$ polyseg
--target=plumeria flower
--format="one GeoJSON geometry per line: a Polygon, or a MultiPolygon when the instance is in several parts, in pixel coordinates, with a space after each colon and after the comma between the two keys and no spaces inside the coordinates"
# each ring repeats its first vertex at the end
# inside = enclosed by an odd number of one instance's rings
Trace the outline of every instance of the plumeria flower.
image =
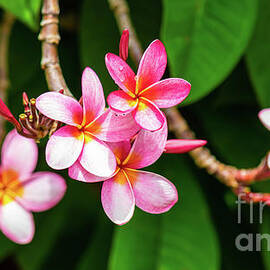
{"type": "Polygon", "coordinates": [[[130,138],[139,130],[131,115],[118,115],[109,109],[105,111],[105,101],[102,86],[97,76],[93,70],[88,67],[84,70],[82,77],[82,107],[79,102],[72,98],[59,93],[53,92],[43,94],[37,98],[36,106],[43,114],[52,119],[65,123],[66,125],[55,132],[49,139],[46,149],[46,159],[49,166],[55,169],[64,169],[70,167],[77,161],[84,169],[93,174],[102,177],[108,177],[112,175],[116,167],[116,160],[114,154],[104,141],[112,141],[110,142],[125,140],[130,138]]]}
{"type": "MultiPolygon", "coordinates": [[[[122,90],[114,91],[109,95],[107,100],[109,105],[114,111],[122,113],[127,113],[131,112],[137,124],[141,126],[141,128],[152,131],[160,129],[166,120],[159,108],[167,108],[178,104],[184,100],[189,94],[191,86],[188,82],[182,79],[176,78],[165,79],[160,81],[165,71],[167,63],[167,57],[164,45],[158,40],[154,40],[149,46],[143,55],[139,64],[137,76],[132,70],[126,62],[120,57],[112,53],[108,53],[105,58],[107,68],[111,76],[115,82],[122,90]]],[[[120,52],[124,50],[124,45],[120,47],[120,52]]]]}
{"type": "MultiPolygon", "coordinates": [[[[258,117],[259,115],[259,118],[265,127],[269,130],[270,130],[270,108],[266,108],[268,109],[264,109],[260,111],[258,117]]],[[[269,169],[270,167],[270,154],[268,154],[267,157],[267,163],[269,169]]]]}
{"type": "Polygon", "coordinates": [[[35,228],[32,212],[39,212],[47,210],[56,205],[62,198],[66,190],[66,184],[63,178],[54,173],[48,172],[33,172],[36,166],[38,155],[37,145],[33,139],[28,139],[21,136],[13,129],[7,136],[3,144],[2,150],[0,172],[0,228],[6,237],[19,244],[25,244],[30,243],[34,235],[35,228]]]}
{"type": "Polygon", "coordinates": [[[90,174],[79,165],[70,169],[69,174],[71,178],[86,182],[95,182],[105,180],[102,187],[101,198],[103,207],[106,213],[111,220],[118,225],[122,225],[128,222],[131,218],[134,211],[135,205],[148,213],[159,214],[167,211],[177,202],[178,198],[177,191],[174,185],[168,180],[160,175],[145,171],[138,170],[154,163],[163,153],[167,138],[167,125],[166,121],[160,130],[153,132],[142,130],[137,135],[133,144],[128,141],[117,142],[109,144],[115,155],[117,160],[117,167],[113,176],[108,179],[101,179],[90,174]]]}

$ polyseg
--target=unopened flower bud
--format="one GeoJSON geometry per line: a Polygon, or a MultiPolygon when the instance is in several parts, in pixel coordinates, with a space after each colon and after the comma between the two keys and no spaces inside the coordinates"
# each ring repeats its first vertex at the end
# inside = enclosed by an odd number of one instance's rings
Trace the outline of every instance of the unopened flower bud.
{"type": "Polygon", "coordinates": [[[197,140],[179,139],[173,139],[171,140],[167,140],[166,145],[164,151],[166,153],[185,153],[195,149],[196,148],[204,146],[207,142],[206,140],[197,140]]]}
{"type": "Polygon", "coordinates": [[[128,57],[128,53],[129,37],[129,33],[128,29],[124,29],[122,34],[119,45],[119,56],[125,61],[126,61],[128,57]]]}

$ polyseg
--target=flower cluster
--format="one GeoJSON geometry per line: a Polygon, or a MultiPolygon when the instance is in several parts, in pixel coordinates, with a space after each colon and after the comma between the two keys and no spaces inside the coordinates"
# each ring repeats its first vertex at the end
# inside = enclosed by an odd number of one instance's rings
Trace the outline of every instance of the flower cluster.
{"type": "Polygon", "coordinates": [[[102,205],[109,218],[115,223],[121,225],[127,223],[132,216],[136,205],[143,210],[150,213],[162,213],[168,211],[177,201],[178,196],[176,188],[169,180],[157,174],[138,170],[152,164],[160,157],[163,152],[185,152],[203,145],[206,141],[175,140],[167,141],[168,130],[165,115],[158,108],[167,108],[179,104],[188,96],[191,85],[183,79],[175,78],[161,80],[166,68],[167,60],[166,52],[163,44],[158,40],[153,41],[144,53],[139,65],[137,75],[132,70],[126,62],[128,54],[128,32],[124,31],[120,43],[120,56],[110,53],[106,55],[105,60],[108,71],[120,89],[111,93],[108,97],[109,108],[105,109],[105,101],[102,86],[95,72],[88,67],[84,71],[82,77],[82,96],[81,103],[70,97],[57,93],[45,93],[37,98],[36,105],[41,113],[51,119],[64,123],[65,125],[56,131],[50,138],[46,148],[46,159],[49,166],[55,169],[68,169],[70,178],[85,182],[95,182],[104,181],[101,193],[102,205]]]}
{"type": "MultiPolygon", "coordinates": [[[[82,77],[82,95],[80,102],[69,96],[64,95],[62,89],[58,92],[47,92],[35,99],[28,100],[27,96],[23,93],[23,102],[25,109],[18,122],[4,103],[0,99],[0,114],[12,123],[21,135],[38,140],[51,133],[51,135],[46,147],[46,161],[50,167],[57,170],[68,169],[68,174],[72,179],[90,183],[104,181],[101,192],[101,199],[103,207],[108,217],[115,223],[121,225],[127,223],[132,216],[136,206],[147,212],[156,214],[168,211],[178,201],[178,195],[175,186],[167,179],[154,173],[139,170],[152,164],[164,153],[183,153],[204,145],[207,141],[201,140],[167,140],[168,132],[166,117],[160,108],[167,108],[179,104],[188,96],[191,86],[187,81],[177,78],[173,78],[161,80],[167,66],[167,55],[163,44],[158,40],[153,41],[145,52],[139,64],[137,76],[127,64],[129,32],[125,30],[120,40],[119,56],[108,52],[105,58],[105,62],[110,75],[120,89],[109,94],[107,101],[110,108],[105,108],[105,99],[102,86],[96,73],[89,67],[85,68],[82,77]]],[[[17,243],[25,243],[31,241],[33,234],[32,216],[28,211],[42,211],[48,209],[58,202],[65,192],[65,184],[62,178],[55,174],[49,173],[38,173],[30,174],[34,168],[37,157],[36,145],[33,140],[24,138],[14,131],[8,135],[3,147],[3,153],[0,186],[0,227],[5,234],[17,243]],[[21,155],[16,157],[14,147],[21,142],[21,155]],[[25,160],[26,152],[30,155],[25,160]],[[29,162],[29,167],[24,164],[29,162]],[[17,218],[22,220],[17,223],[17,218]]]]}

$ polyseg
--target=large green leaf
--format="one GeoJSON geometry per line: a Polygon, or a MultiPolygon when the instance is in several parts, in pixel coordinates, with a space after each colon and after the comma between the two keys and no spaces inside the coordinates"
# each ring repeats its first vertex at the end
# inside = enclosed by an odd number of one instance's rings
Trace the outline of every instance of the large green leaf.
{"type": "Polygon", "coordinates": [[[223,81],[239,60],[245,49],[249,40],[255,20],[256,10],[256,0],[244,0],[240,1],[230,0],[193,0],[189,1],[169,0],[163,0],[164,5],[162,31],[162,38],[167,49],[171,73],[175,77],[181,77],[191,82],[192,86],[191,93],[186,102],[194,102],[205,96],[223,81]]]}
{"type": "Polygon", "coordinates": [[[38,26],[39,12],[41,1],[42,0],[10,0],[12,1],[4,0],[0,0],[0,7],[1,7],[5,9],[9,12],[16,16],[17,18],[30,27],[34,30],[37,30],[38,26]]]}
{"type": "Polygon", "coordinates": [[[111,91],[116,89],[116,87],[109,75],[106,69],[105,62],[105,53],[111,52],[118,53],[118,44],[120,36],[115,22],[113,18],[113,14],[110,12],[109,7],[106,0],[101,0],[97,1],[93,0],[84,0],[82,6],[81,18],[80,25],[80,53],[81,63],[83,67],[88,66],[95,70],[100,79],[102,83],[105,94],[107,94],[111,91]]]}
{"type": "Polygon", "coordinates": [[[255,88],[256,94],[261,106],[266,107],[270,107],[270,90],[269,92],[270,84],[270,75],[269,77],[270,69],[270,65],[269,61],[270,55],[270,50],[269,46],[270,40],[270,34],[269,30],[270,22],[270,2],[267,0],[259,0],[259,9],[257,23],[255,29],[254,34],[247,51],[246,58],[252,82],[255,88]]]}
{"type": "Polygon", "coordinates": [[[171,155],[159,161],[152,169],[173,180],[180,194],[180,200],[169,213],[157,216],[144,213],[137,209],[135,214],[130,223],[117,229],[114,238],[109,270],[120,270],[124,269],[137,270],[145,269],[174,270],[195,270],[200,269],[215,270],[219,269],[219,248],[217,242],[215,231],[210,218],[207,205],[201,190],[196,181],[195,176],[185,159],[171,155]]]}
{"type": "Polygon", "coordinates": [[[76,270],[87,270],[91,269],[106,270],[107,268],[109,253],[110,253],[113,225],[112,223],[104,213],[103,209],[100,209],[99,221],[95,230],[93,233],[93,237],[90,240],[88,245],[82,254],[79,260],[76,270]]]}
{"type": "MultiPolygon", "coordinates": [[[[80,26],[80,55],[82,67],[89,66],[96,71],[101,81],[106,95],[117,88],[107,71],[104,58],[106,53],[110,52],[118,54],[118,45],[120,37],[119,32],[113,14],[109,9],[108,2],[107,0],[101,0],[97,1],[91,0],[83,0],[80,26]]],[[[160,28],[161,6],[160,0],[138,0],[134,1],[129,1],[131,14],[139,39],[141,40],[144,47],[148,45],[152,40],[158,37],[160,28]],[[142,19],[142,14],[147,14],[148,19],[147,24],[142,19]]]]}

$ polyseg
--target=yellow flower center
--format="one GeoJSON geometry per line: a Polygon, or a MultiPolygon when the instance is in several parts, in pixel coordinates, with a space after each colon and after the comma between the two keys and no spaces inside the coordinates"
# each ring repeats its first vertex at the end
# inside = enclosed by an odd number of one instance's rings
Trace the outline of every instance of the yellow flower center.
{"type": "Polygon", "coordinates": [[[22,197],[24,191],[21,183],[18,178],[18,173],[11,169],[7,169],[9,170],[2,170],[0,173],[0,205],[5,205],[11,202],[17,197],[22,197]]]}

